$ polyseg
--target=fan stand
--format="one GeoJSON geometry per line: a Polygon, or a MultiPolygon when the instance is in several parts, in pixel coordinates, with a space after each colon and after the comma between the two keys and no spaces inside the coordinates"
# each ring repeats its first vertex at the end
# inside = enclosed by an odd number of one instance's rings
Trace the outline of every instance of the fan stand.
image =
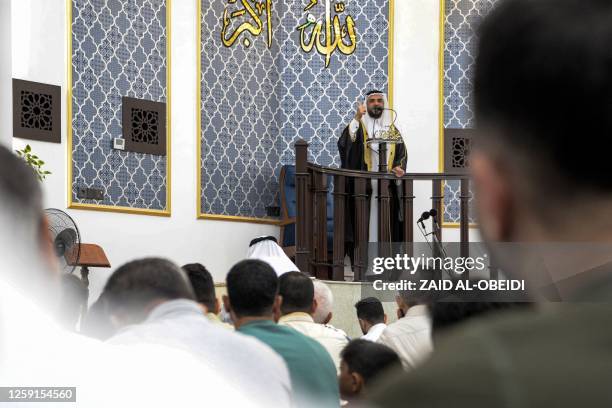
{"type": "Polygon", "coordinates": [[[80,266],[81,280],[86,290],[86,299],[81,312],[81,323],[88,311],[89,289],[89,267],[102,268],[110,268],[111,266],[103,249],[99,245],[93,244],[80,244],[79,259],[74,262],[69,262],[70,265],[76,266],[80,266]]]}
{"type": "Polygon", "coordinates": [[[81,316],[80,320],[82,323],[88,311],[89,291],[89,266],[81,266],[80,272],[81,276],[81,281],[85,289],[85,300],[81,308],[81,316]]]}

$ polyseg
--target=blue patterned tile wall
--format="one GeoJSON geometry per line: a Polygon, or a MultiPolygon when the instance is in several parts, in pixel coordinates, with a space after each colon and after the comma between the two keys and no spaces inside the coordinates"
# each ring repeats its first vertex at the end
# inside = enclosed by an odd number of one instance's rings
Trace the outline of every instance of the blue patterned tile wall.
{"type": "MultiPolygon", "coordinates": [[[[307,0],[272,0],[272,42],[268,48],[267,24],[264,17],[262,34],[257,37],[244,32],[232,46],[225,46],[221,38],[224,10],[235,11],[243,7],[240,1],[232,5],[225,1],[202,1],[201,18],[201,181],[201,212],[205,214],[252,217],[263,217],[267,206],[278,205],[278,176],[282,165],[294,163],[293,143],[302,137],[310,143],[310,159],[321,165],[339,165],[337,139],[353,115],[357,100],[368,90],[376,88],[388,91],[388,61],[389,1],[385,0],[344,1],[347,10],[339,16],[343,25],[347,15],[351,15],[356,22],[357,46],[353,54],[345,55],[336,50],[331,57],[328,68],[324,56],[314,51],[307,53],[300,48],[300,33],[296,28],[306,21],[307,14],[304,10],[311,2],[307,0]]],[[[325,1],[320,1],[308,11],[315,16],[324,15],[325,1]]]]}
{"type": "Polygon", "coordinates": [[[166,157],[122,151],[112,149],[113,139],[122,136],[121,97],[126,96],[166,103],[167,93],[167,51],[166,0],[72,0],[72,122],[72,201],[76,203],[95,204],[142,209],[166,210],[167,170],[166,157]],[[81,187],[103,188],[105,192],[104,200],[97,201],[78,199],[76,190],[81,187]]]}
{"type": "MultiPolygon", "coordinates": [[[[472,83],[473,67],[476,55],[476,30],[479,23],[482,19],[494,6],[497,0],[445,0],[444,51],[444,99],[443,104],[445,128],[458,129],[472,128],[474,124],[474,114],[472,108],[472,83]]],[[[460,181],[451,181],[444,184],[444,223],[458,223],[460,219],[460,181]]],[[[470,209],[470,222],[475,222],[473,213],[470,209]]],[[[470,198],[470,207],[473,203],[470,198]]]]}

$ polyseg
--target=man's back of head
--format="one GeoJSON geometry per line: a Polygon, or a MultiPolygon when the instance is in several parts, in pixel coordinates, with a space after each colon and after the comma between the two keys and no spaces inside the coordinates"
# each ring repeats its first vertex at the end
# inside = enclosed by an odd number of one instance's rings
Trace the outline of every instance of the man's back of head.
{"type": "Polygon", "coordinates": [[[279,279],[279,293],[282,297],[281,311],[283,315],[296,312],[301,312],[310,314],[314,311],[315,307],[313,303],[314,295],[314,288],[311,278],[300,272],[290,272],[282,275],[279,279]]]}
{"type": "Polygon", "coordinates": [[[331,321],[333,314],[333,307],[334,301],[333,294],[329,286],[325,283],[319,280],[313,281],[314,289],[314,296],[316,303],[316,308],[312,319],[317,323],[322,324],[326,324],[331,321]]]}
{"type": "Polygon", "coordinates": [[[111,276],[105,286],[103,293],[110,315],[117,324],[124,325],[138,323],[144,320],[152,309],[157,305],[166,301],[178,299],[194,300],[193,291],[185,274],[178,266],[167,260],[158,258],[146,258],[126,263],[117,269],[111,276]]]}
{"type": "Polygon", "coordinates": [[[397,369],[401,367],[400,359],[396,353],[387,346],[369,341],[360,339],[357,339],[350,342],[343,350],[341,354],[342,359],[339,380],[339,384],[342,397],[351,400],[363,396],[367,386],[371,386],[372,382],[376,380],[380,375],[390,370],[397,369]]]}
{"type": "Polygon", "coordinates": [[[612,179],[609,175],[608,153],[612,148],[612,116],[609,111],[612,101],[612,59],[608,45],[612,40],[612,2],[605,0],[512,0],[501,2],[481,24],[478,56],[475,66],[474,89],[475,111],[479,129],[476,148],[471,157],[481,229],[484,237],[490,241],[548,240],[557,241],[609,240],[612,236],[612,218],[604,216],[612,210],[612,179]]]}
{"type": "Polygon", "coordinates": [[[24,161],[4,147],[0,145],[0,224],[2,228],[0,232],[0,246],[2,250],[0,278],[10,282],[37,299],[50,293],[50,279],[58,276],[53,264],[50,260],[51,254],[51,246],[43,210],[43,197],[41,187],[32,169],[27,166],[24,161]]]}
{"type": "Polygon", "coordinates": [[[384,323],[385,317],[384,309],[380,300],[376,298],[372,297],[368,297],[361,300],[355,304],[356,311],[358,319],[368,322],[371,326],[379,323],[384,323]]]}
{"type": "Polygon", "coordinates": [[[206,307],[209,313],[218,313],[218,302],[216,296],[214,282],[211,274],[202,264],[196,263],[183,265],[182,268],[186,273],[194,291],[195,297],[198,302],[206,307]]]}
{"type": "Polygon", "coordinates": [[[232,267],[228,273],[226,279],[228,298],[231,305],[231,312],[236,318],[251,317],[271,317],[273,310],[273,306],[276,300],[278,293],[278,277],[272,268],[266,263],[262,261],[254,259],[250,259],[241,261],[232,267]]]}

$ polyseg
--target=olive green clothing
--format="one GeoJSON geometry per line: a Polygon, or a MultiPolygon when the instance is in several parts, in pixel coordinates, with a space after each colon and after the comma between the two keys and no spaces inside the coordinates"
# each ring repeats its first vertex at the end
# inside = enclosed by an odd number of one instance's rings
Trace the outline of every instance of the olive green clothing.
{"type": "Polygon", "coordinates": [[[589,294],[588,300],[597,302],[546,304],[538,311],[524,311],[502,315],[495,315],[461,326],[444,338],[426,363],[415,371],[404,375],[397,373],[389,375],[378,384],[384,384],[371,395],[372,405],[383,407],[425,407],[429,408],[490,407],[544,407],[567,408],[612,406],[612,285],[589,294]]]}

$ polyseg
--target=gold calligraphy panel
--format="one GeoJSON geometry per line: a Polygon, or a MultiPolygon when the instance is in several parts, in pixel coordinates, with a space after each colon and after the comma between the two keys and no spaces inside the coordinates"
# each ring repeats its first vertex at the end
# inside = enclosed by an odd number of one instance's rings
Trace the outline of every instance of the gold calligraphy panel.
{"type": "MultiPolygon", "coordinates": [[[[236,7],[237,0],[228,0],[228,4],[225,8],[223,14],[222,23],[221,38],[225,47],[232,47],[238,39],[243,33],[248,32],[253,37],[259,37],[263,32],[263,23],[262,16],[265,17],[267,28],[266,32],[268,49],[272,44],[272,0],[259,1],[243,0],[240,1],[240,6],[236,7]],[[231,27],[236,25],[238,26],[232,31],[231,27]]],[[[246,34],[242,36],[244,46],[248,48],[251,44],[251,40],[246,34]]]]}
{"type": "Polygon", "coordinates": [[[322,6],[325,8],[319,17],[316,16],[317,8],[319,4],[319,0],[309,0],[309,4],[303,9],[306,13],[306,21],[296,28],[300,33],[300,47],[304,52],[309,53],[315,48],[319,54],[325,56],[325,67],[329,67],[332,55],[336,50],[345,55],[350,55],[354,53],[357,45],[357,37],[355,20],[350,14],[346,14],[346,6],[344,2],[336,2],[332,10],[331,0],[326,0],[322,6]],[[344,16],[344,24],[341,23],[341,16],[344,16]],[[332,11],[335,15],[332,18],[332,11]]]}

